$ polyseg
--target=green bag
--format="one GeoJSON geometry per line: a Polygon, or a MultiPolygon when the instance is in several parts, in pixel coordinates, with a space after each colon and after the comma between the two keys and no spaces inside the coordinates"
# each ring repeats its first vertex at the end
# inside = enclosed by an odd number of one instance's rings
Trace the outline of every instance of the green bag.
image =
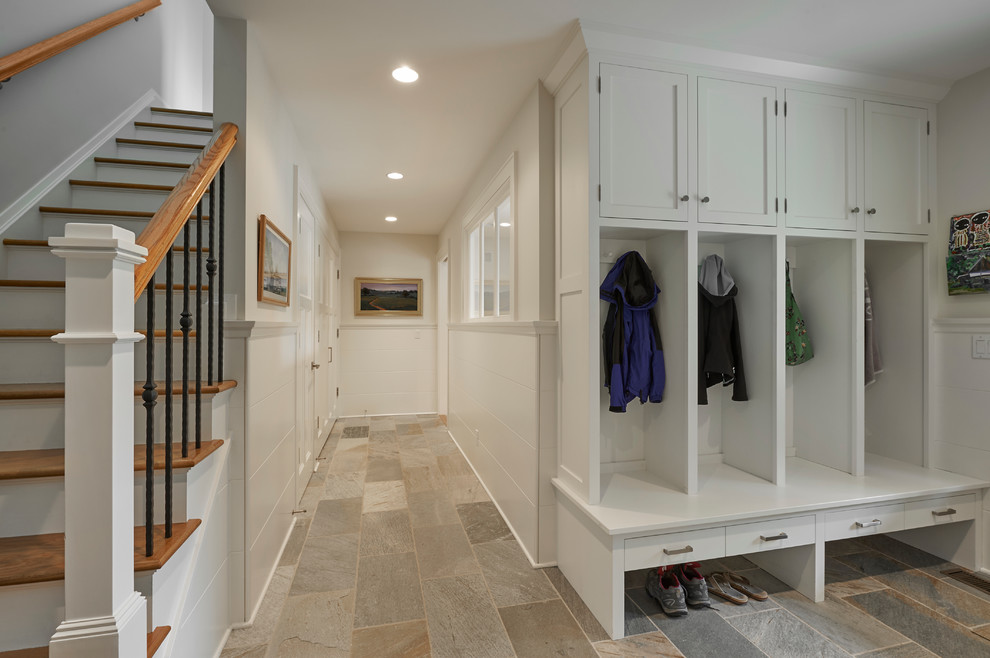
{"type": "Polygon", "coordinates": [[[786,270],[786,297],[785,330],[786,364],[790,366],[801,364],[813,358],[814,352],[805,322],[795,300],[792,290],[789,275],[789,264],[785,264],[786,270]]]}

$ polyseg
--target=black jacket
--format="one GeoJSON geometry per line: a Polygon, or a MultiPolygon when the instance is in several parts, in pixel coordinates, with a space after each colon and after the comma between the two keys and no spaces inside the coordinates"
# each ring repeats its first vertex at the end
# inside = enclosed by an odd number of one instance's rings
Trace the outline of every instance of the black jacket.
{"type": "Polygon", "coordinates": [[[699,389],[698,404],[708,404],[707,389],[719,383],[725,386],[733,385],[732,401],[747,401],[748,397],[745,380],[738,317],[736,311],[735,300],[738,290],[733,281],[730,288],[721,295],[713,294],[699,282],[699,389]]]}

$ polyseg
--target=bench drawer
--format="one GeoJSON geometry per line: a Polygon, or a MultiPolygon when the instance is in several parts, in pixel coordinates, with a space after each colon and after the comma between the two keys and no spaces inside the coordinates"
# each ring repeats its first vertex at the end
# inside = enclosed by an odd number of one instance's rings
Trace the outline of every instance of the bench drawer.
{"type": "Polygon", "coordinates": [[[847,510],[826,513],[825,541],[829,541],[838,539],[886,533],[904,529],[904,507],[902,503],[889,505],[859,508],[847,510]]]}
{"type": "Polygon", "coordinates": [[[923,527],[974,519],[978,509],[975,494],[967,494],[905,503],[905,528],[923,527]]]}
{"type": "Polygon", "coordinates": [[[678,564],[706,559],[725,557],[725,531],[724,527],[643,537],[625,540],[625,571],[657,566],[678,564]]]}
{"type": "Polygon", "coordinates": [[[815,531],[816,523],[814,515],[756,522],[726,527],[726,535],[725,539],[727,555],[737,555],[815,543],[815,531]]]}

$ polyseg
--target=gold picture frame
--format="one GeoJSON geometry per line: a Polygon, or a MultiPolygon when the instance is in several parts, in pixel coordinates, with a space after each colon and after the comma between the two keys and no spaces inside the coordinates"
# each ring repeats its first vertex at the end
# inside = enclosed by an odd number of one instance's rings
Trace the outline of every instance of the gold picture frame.
{"type": "Polygon", "coordinates": [[[291,285],[291,240],[268,218],[262,214],[259,219],[258,278],[258,301],[288,307],[290,303],[291,285]]]}
{"type": "Polygon", "coordinates": [[[408,278],[389,278],[354,277],[354,316],[392,317],[401,316],[423,316],[423,280],[408,278]]]}

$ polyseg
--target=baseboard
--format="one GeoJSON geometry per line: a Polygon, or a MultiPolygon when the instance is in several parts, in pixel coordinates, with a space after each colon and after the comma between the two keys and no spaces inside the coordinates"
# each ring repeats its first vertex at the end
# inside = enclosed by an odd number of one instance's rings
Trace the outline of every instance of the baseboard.
{"type": "Polygon", "coordinates": [[[42,200],[57,184],[61,182],[98,150],[105,143],[127,125],[143,110],[152,104],[161,102],[159,95],[153,89],[149,89],[146,93],[78,149],[0,213],[0,234],[4,233],[19,218],[32,208],[40,204],[42,200]]]}

